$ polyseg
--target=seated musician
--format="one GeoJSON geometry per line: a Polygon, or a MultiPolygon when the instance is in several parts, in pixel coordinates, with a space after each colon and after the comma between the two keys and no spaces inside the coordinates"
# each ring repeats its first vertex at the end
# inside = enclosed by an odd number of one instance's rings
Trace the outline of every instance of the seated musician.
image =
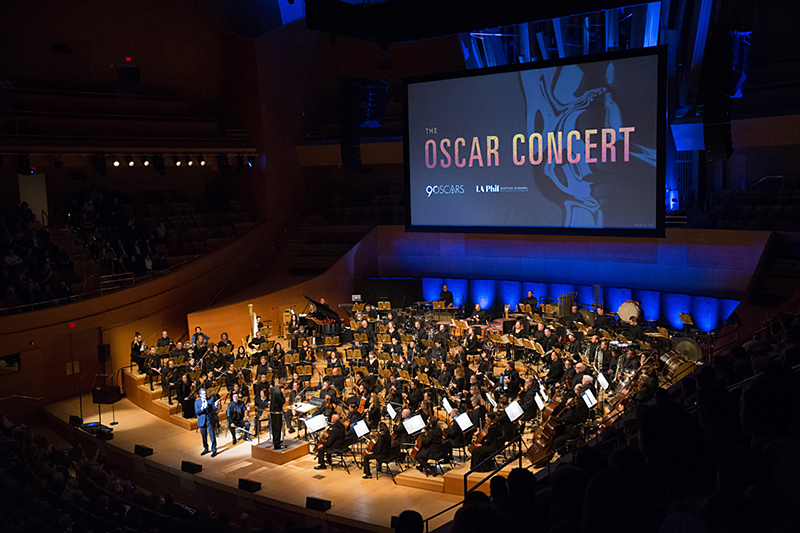
{"type": "Polygon", "coordinates": [[[136,364],[138,368],[138,374],[144,374],[145,361],[146,359],[144,352],[146,346],[143,341],[141,333],[137,331],[134,336],[134,339],[131,343],[131,352],[130,359],[132,364],[136,364]]]}
{"type": "Polygon", "coordinates": [[[496,391],[500,392],[510,398],[516,398],[519,393],[520,385],[520,378],[519,373],[513,365],[511,361],[506,361],[506,367],[499,377],[496,391]]]}
{"type": "Polygon", "coordinates": [[[447,342],[450,338],[450,334],[448,329],[445,324],[439,324],[438,328],[434,336],[434,341],[438,340],[443,346],[447,346],[447,342]]]}
{"type": "Polygon", "coordinates": [[[337,351],[330,351],[328,357],[327,368],[342,368],[343,364],[341,360],[337,351]]]}
{"type": "Polygon", "coordinates": [[[175,344],[175,348],[170,353],[170,358],[175,358],[183,356],[184,358],[188,356],[188,352],[183,346],[183,342],[179,341],[175,344]]]}
{"type": "Polygon", "coordinates": [[[656,374],[642,373],[639,378],[639,390],[634,395],[632,405],[637,405],[648,402],[655,394],[656,389],[658,388],[657,378],[656,374]]]}
{"type": "Polygon", "coordinates": [[[318,451],[318,466],[315,467],[316,470],[322,470],[326,469],[326,462],[332,466],[332,460],[331,453],[341,452],[345,447],[345,427],[340,421],[338,414],[334,413],[330,418],[331,424],[327,431],[328,437],[318,451]]]}
{"type": "Polygon", "coordinates": [[[584,376],[591,376],[591,372],[587,368],[583,362],[579,362],[575,364],[574,370],[575,372],[571,379],[571,387],[574,388],[574,386],[582,382],[584,376]]]}
{"type": "MultiPolygon", "coordinates": [[[[206,343],[206,339],[201,336],[191,350],[187,350],[190,356],[194,356],[196,358],[202,358],[208,353],[209,347],[206,343]]],[[[214,345],[213,348],[218,349],[216,345],[214,345]]],[[[183,347],[186,348],[186,346],[183,347]]]]}
{"type": "Polygon", "coordinates": [[[261,425],[262,419],[265,421],[269,420],[269,403],[270,399],[269,397],[270,387],[268,387],[259,389],[255,403],[256,414],[255,423],[255,429],[256,435],[259,435],[261,431],[261,425]]]}
{"type": "Polygon", "coordinates": [[[201,385],[201,388],[211,391],[213,387],[217,386],[217,381],[215,377],[215,374],[213,370],[209,370],[206,374],[206,376],[201,385]]]}
{"type": "Polygon", "coordinates": [[[299,351],[300,358],[300,362],[305,364],[312,363],[316,362],[316,357],[314,349],[310,347],[308,340],[304,339],[301,347],[299,351]]]}
{"type": "Polygon", "coordinates": [[[442,451],[451,456],[453,448],[459,448],[465,445],[464,435],[459,425],[455,422],[455,418],[460,414],[457,408],[453,408],[449,414],[452,420],[444,432],[443,438],[442,451]]]}
{"type": "Polygon", "coordinates": [[[569,329],[577,329],[577,322],[583,323],[584,320],[583,317],[578,310],[578,306],[573,303],[567,317],[567,322],[566,327],[569,329]]]}
{"type": "Polygon", "coordinates": [[[404,399],[403,395],[405,390],[403,383],[396,374],[391,374],[389,383],[386,387],[386,402],[392,404],[396,408],[404,404],[404,399]]]}
{"type": "Polygon", "coordinates": [[[273,371],[267,360],[267,356],[264,354],[262,354],[259,359],[259,363],[256,368],[256,375],[258,376],[265,375],[273,371]]]}
{"type": "Polygon", "coordinates": [[[195,358],[190,356],[188,360],[185,364],[184,367],[185,372],[192,373],[197,371],[200,370],[200,366],[197,363],[195,358]]]}
{"type": "MultiPolygon", "coordinates": [[[[301,389],[301,385],[299,381],[293,381],[291,384],[291,388],[288,397],[288,404],[292,405],[298,402],[305,401],[305,393],[301,389]]],[[[295,430],[293,426],[293,418],[297,416],[297,411],[290,409],[286,409],[284,412],[284,421],[286,425],[288,433],[293,434],[295,430]]]]}
{"type": "Polygon", "coordinates": [[[561,360],[556,352],[552,352],[550,355],[550,363],[548,372],[544,380],[544,384],[549,387],[551,387],[562,381],[565,371],[564,363],[561,360]]]}
{"type": "Polygon", "coordinates": [[[370,377],[375,378],[379,375],[380,361],[378,360],[374,351],[369,351],[368,356],[368,360],[366,366],[370,377]]]}
{"type": "Polygon", "coordinates": [[[228,338],[228,333],[224,331],[221,335],[220,339],[217,343],[218,348],[231,347],[232,349],[233,345],[232,341],[228,338]]]}
{"type": "Polygon", "coordinates": [[[230,363],[227,370],[224,374],[226,389],[229,391],[233,390],[234,385],[238,383],[239,374],[235,369],[234,363],[230,363]]]}
{"type": "Polygon", "coordinates": [[[439,420],[434,416],[429,416],[426,423],[426,427],[424,433],[421,437],[421,447],[414,457],[419,464],[417,468],[422,472],[431,470],[433,474],[437,474],[434,469],[433,471],[428,463],[429,459],[435,461],[441,456],[442,435],[442,431],[438,424],[439,420]]]}
{"type": "Polygon", "coordinates": [[[409,357],[413,358],[418,357],[425,358],[426,356],[425,348],[422,344],[413,340],[409,342],[408,351],[409,357]]]}
{"type": "MultiPolygon", "coordinates": [[[[249,412],[249,408],[240,398],[237,392],[231,393],[231,402],[228,404],[226,412],[227,416],[226,420],[229,428],[233,445],[237,444],[236,433],[236,428],[242,428],[248,432],[250,429],[250,422],[246,419],[249,412]]],[[[245,432],[244,439],[250,441],[249,435],[245,432]]]]}
{"type": "Polygon", "coordinates": [[[401,358],[402,361],[401,368],[409,373],[410,375],[415,377],[419,371],[419,365],[417,361],[414,357],[411,351],[411,347],[409,347],[409,355],[401,358]]]}
{"type": "Polygon", "coordinates": [[[334,387],[340,394],[344,391],[345,383],[345,379],[342,373],[341,367],[334,367],[332,370],[332,374],[330,378],[331,383],[334,387]]]}
{"type": "Polygon", "coordinates": [[[173,347],[174,345],[172,339],[168,336],[168,332],[163,329],[161,338],[158,339],[156,347],[173,347]]]}
{"type": "Polygon", "coordinates": [[[265,373],[259,375],[259,379],[257,383],[253,385],[253,392],[255,397],[258,398],[261,390],[267,390],[268,396],[272,385],[268,379],[268,375],[265,373]]]}
{"type": "Polygon", "coordinates": [[[545,327],[544,323],[538,323],[537,326],[536,330],[533,335],[534,335],[534,339],[537,342],[541,343],[542,340],[545,336],[545,327]]]}
{"type": "Polygon", "coordinates": [[[408,407],[412,412],[416,411],[419,407],[423,399],[423,392],[421,388],[418,380],[415,379],[410,381],[410,387],[408,393],[403,393],[403,397],[407,400],[408,407]]]}
{"type": "Polygon", "coordinates": [[[366,335],[368,342],[369,346],[374,346],[375,340],[375,332],[372,326],[367,319],[363,319],[360,325],[357,330],[357,333],[366,335]]]}
{"type": "Polygon", "coordinates": [[[602,306],[598,306],[595,311],[595,324],[594,328],[597,329],[604,329],[604,330],[608,329],[608,317],[604,313],[604,309],[602,306]]]}
{"type": "Polygon", "coordinates": [[[398,358],[404,355],[403,345],[399,341],[399,337],[391,337],[391,344],[387,350],[390,355],[394,355],[398,357],[398,358]]]}
{"type": "Polygon", "coordinates": [[[473,328],[469,328],[465,342],[465,349],[467,355],[477,355],[480,351],[478,338],[473,328]]]}
{"type": "Polygon", "coordinates": [[[368,424],[370,429],[373,430],[377,428],[381,418],[381,406],[379,398],[377,394],[373,392],[374,393],[368,394],[370,399],[368,403],[369,407],[368,414],[368,424]]]}
{"type": "Polygon", "coordinates": [[[529,305],[533,312],[537,307],[537,299],[533,296],[533,292],[529,290],[527,296],[524,298],[523,303],[525,305],[529,305]]]}
{"type": "Polygon", "coordinates": [[[400,339],[400,334],[398,330],[396,328],[394,322],[390,320],[387,325],[387,330],[386,334],[389,335],[390,339],[394,340],[395,338],[398,342],[400,339]]]}
{"type": "Polygon", "coordinates": [[[541,345],[545,353],[555,348],[561,348],[561,343],[555,335],[553,335],[553,330],[550,328],[546,328],[544,331],[544,336],[540,342],[541,345]]]}
{"type": "Polygon", "coordinates": [[[323,404],[315,411],[315,415],[324,414],[328,420],[334,412],[334,408],[335,402],[338,397],[338,394],[335,388],[331,386],[330,380],[324,379],[318,397],[324,400],[323,404]]]}
{"type": "Polygon", "coordinates": [[[182,415],[184,419],[193,418],[196,416],[194,409],[194,399],[192,396],[197,384],[189,379],[188,373],[183,373],[177,388],[177,397],[179,402],[182,407],[182,415]]]}
{"type": "Polygon", "coordinates": [[[266,339],[261,336],[260,330],[257,330],[254,337],[253,337],[248,344],[249,347],[256,352],[262,352],[262,345],[266,343],[266,339]]]}
{"type": "Polygon", "coordinates": [[[369,352],[368,346],[363,345],[359,340],[355,340],[353,344],[353,350],[358,352],[357,357],[362,360],[366,360],[368,356],[369,352]]]}
{"type": "Polygon", "coordinates": [[[573,356],[576,360],[580,358],[581,348],[581,342],[576,338],[576,334],[571,331],[568,334],[568,338],[569,340],[566,348],[567,352],[573,356]]]}
{"type": "Polygon", "coordinates": [[[297,315],[292,311],[291,313],[290,320],[286,328],[287,333],[295,334],[298,330],[300,326],[299,319],[297,315]]]}
{"type": "Polygon", "coordinates": [[[632,341],[643,341],[647,339],[643,331],[642,325],[638,321],[637,317],[632,317],[630,320],[630,324],[627,335],[627,338],[632,341]]]}
{"type": "Polygon", "coordinates": [[[469,413],[469,417],[475,427],[479,429],[483,427],[485,421],[486,409],[483,404],[483,400],[480,395],[475,395],[470,398],[471,411],[469,413]]]}
{"type": "Polygon", "coordinates": [[[559,387],[565,386],[567,390],[572,387],[571,383],[576,373],[573,362],[570,358],[564,358],[563,362],[564,366],[564,373],[561,381],[554,386],[559,387]]]}
{"type": "Polygon", "coordinates": [[[379,435],[370,452],[365,453],[362,459],[364,475],[364,479],[371,479],[370,461],[376,461],[376,469],[380,470],[381,463],[387,460],[391,457],[390,449],[391,443],[391,438],[388,427],[385,423],[380,423],[379,435]]]}
{"type": "Polygon", "coordinates": [[[285,364],[285,353],[280,343],[275,343],[275,344],[271,353],[271,365],[275,374],[278,378],[282,377],[286,377],[287,372],[285,364]]]}
{"type": "Polygon", "coordinates": [[[232,391],[231,389],[231,394],[235,393],[234,392],[239,394],[240,399],[246,403],[250,403],[250,393],[249,388],[245,383],[240,384],[238,382],[233,385],[232,391]]]}
{"type": "Polygon", "coordinates": [[[442,338],[438,337],[434,341],[434,346],[430,352],[430,356],[431,360],[436,361],[442,361],[446,362],[447,358],[447,350],[443,347],[444,342],[442,338]]]}
{"type": "Polygon", "coordinates": [[[414,322],[414,325],[410,332],[415,342],[419,344],[421,340],[423,340],[426,336],[426,331],[423,327],[421,321],[418,320],[414,322]]]}
{"type": "Polygon", "coordinates": [[[524,412],[520,418],[521,422],[527,422],[535,419],[538,412],[538,406],[536,403],[535,398],[540,389],[538,381],[530,376],[525,379],[525,388],[520,398],[520,406],[524,412]]]}
{"type": "Polygon", "coordinates": [[[482,350],[480,361],[478,365],[477,374],[482,376],[487,375],[491,376],[494,372],[494,362],[487,350],[482,350]]]}
{"type": "Polygon", "coordinates": [[[348,438],[356,439],[357,438],[355,433],[354,426],[356,423],[364,418],[364,415],[358,412],[356,404],[351,404],[348,406],[347,419],[347,430],[348,438]]]}
{"type": "Polygon", "coordinates": [[[594,382],[594,377],[588,374],[584,374],[581,379],[581,384],[584,391],[590,391],[592,395],[596,398],[597,396],[597,391],[594,382]]]}
{"type": "Polygon", "coordinates": [[[552,421],[560,423],[564,428],[560,435],[556,436],[554,442],[555,448],[559,453],[563,453],[565,446],[569,440],[575,437],[578,430],[578,426],[587,420],[588,416],[588,409],[585,403],[580,396],[583,391],[582,385],[578,384],[569,396],[565,396],[561,403],[561,414],[551,417],[552,421]]]}
{"type": "Polygon", "coordinates": [[[147,371],[151,391],[154,390],[153,384],[154,376],[161,376],[161,357],[156,352],[156,347],[152,346],[145,362],[145,366],[147,371]]]}
{"type": "Polygon", "coordinates": [[[197,344],[200,338],[204,338],[205,342],[209,341],[210,337],[201,331],[201,327],[197,326],[191,338],[191,344],[193,345],[197,344]]]}
{"type": "MultiPolygon", "coordinates": [[[[481,442],[481,444],[472,451],[471,464],[471,469],[476,469],[481,463],[501,448],[503,444],[502,431],[501,425],[497,423],[497,417],[496,413],[490,412],[485,415],[485,422],[487,425],[486,434],[481,442]]],[[[489,471],[493,470],[493,466],[490,461],[489,464],[485,464],[478,469],[478,471],[489,471]]]]}
{"type": "Polygon", "coordinates": [[[590,341],[585,348],[584,355],[590,363],[594,363],[596,358],[597,352],[600,349],[601,343],[598,335],[591,335],[590,341]]]}
{"type": "Polygon", "coordinates": [[[179,382],[181,372],[175,367],[174,360],[169,359],[166,368],[162,369],[162,390],[167,391],[168,401],[168,405],[173,405],[172,396],[173,391],[177,390],[177,386],[179,382]]]}
{"type": "Polygon", "coordinates": [[[629,349],[626,353],[625,358],[622,362],[621,369],[625,371],[633,372],[639,369],[640,363],[639,359],[633,349],[629,349]]]}

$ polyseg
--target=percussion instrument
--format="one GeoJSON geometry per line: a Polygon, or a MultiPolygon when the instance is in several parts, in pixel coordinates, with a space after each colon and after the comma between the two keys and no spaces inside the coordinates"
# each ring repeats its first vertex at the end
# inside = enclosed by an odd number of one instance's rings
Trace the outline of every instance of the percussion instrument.
{"type": "Polygon", "coordinates": [[[620,320],[625,323],[630,323],[632,318],[638,319],[641,314],[641,309],[637,302],[630,300],[624,302],[619,306],[617,314],[620,320]]]}
{"type": "Polygon", "coordinates": [[[585,326],[590,327],[595,327],[595,314],[589,310],[581,307],[578,311],[583,318],[582,322],[585,326]]]}
{"type": "Polygon", "coordinates": [[[674,351],[670,351],[661,355],[660,359],[663,364],[662,373],[663,378],[666,383],[675,383],[693,370],[695,364],[679,353],[674,351]]]}
{"type": "Polygon", "coordinates": [[[688,337],[674,338],[672,342],[674,352],[675,351],[684,356],[688,360],[695,363],[700,361],[703,357],[702,349],[698,343],[692,338],[688,337]]]}

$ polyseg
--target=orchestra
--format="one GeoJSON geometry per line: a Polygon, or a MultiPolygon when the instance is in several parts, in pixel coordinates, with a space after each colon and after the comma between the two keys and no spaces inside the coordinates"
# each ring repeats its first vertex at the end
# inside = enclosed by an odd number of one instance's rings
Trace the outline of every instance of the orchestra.
{"type": "Polygon", "coordinates": [[[452,295],[445,285],[440,296],[451,321],[441,320],[443,311],[412,309],[390,310],[363,305],[352,312],[352,330],[337,344],[324,343],[326,330],[291,312],[285,325],[287,352],[266,328],[257,329],[237,346],[224,331],[216,343],[197,326],[189,341],[171,339],[165,329],[153,347],[149,348],[138,331],[131,342],[131,371],[144,375],[152,391],[160,380],[162,396],[170,406],[176,398],[182,418],[195,420],[203,438],[203,453],[217,454],[218,410],[224,409],[231,445],[238,443],[237,430],[248,441],[252,434],[261,439],[267,422],[273,449],[284,450],[284,434],[303,430],[306,419],[321,415],[327,423],[326,429],[301,435],[312,443],[320,470],[332,465],[330,456],[357,446],[365,480],[372,477],[370,463],[406,462],[427,476],[436,475],[442,462],[454,463],[454,449],[462,450],[461,459],[472,469],[491,471],[503,458],[492,459],[499,451],[524,437],[531,444],[524,455],[538,466],[584,442],[586,421],[594,420],[601,428],[631,407],[652,399],[662,376],[660,349],[649,345],[646,333],[635,317],[619,325],[599,306],[589,312],[573,304],[565,315],[546,317],[531,291],[519,307],[526,312],[494,320],[478,304],[466,315],[452,305],[452,295]],[[512,323],[507,336],[502,335],[505,319],[512,323]],[[415,419],[422,421],[412,432],[407,425],[415,419]],[[357,434],[354,428],[363,421],[367,429],[357,434]],[[594,324],[584,325],[585,317],[594,318],[594,324]]]}

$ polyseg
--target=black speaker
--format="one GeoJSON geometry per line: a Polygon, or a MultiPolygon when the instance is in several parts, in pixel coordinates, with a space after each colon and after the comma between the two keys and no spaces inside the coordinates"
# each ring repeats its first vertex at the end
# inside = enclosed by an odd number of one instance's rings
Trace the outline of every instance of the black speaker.
{"type": "Polygon", "coordinates": [[[202,472],[202,465],[188,461],[182,461],[181,466],[181,470],[188,473],[192,474],[196,474],[202,472]]]}
{"type": "Polygon", "coordinates": [[[104,441],[108,441],[113,439],[113,432],[109,430],[98,430],[96,434],[96,437],[104,441]]]}
{"type": "Polygon", "coordinates": [[[261,483],[259,482],[244,478],[239,478],[238,489],[250,492],[258,492],[261,488],[261,483]]]}
{"type": "Polygon", "coordinates": [[[309,509],[324,512],[331,508],[331,501],[313,497],[306,497],[306,508],[309,509]]]}
{"type": "Polygon", "coordinates": [[[69,424],[76,427],[81,426],[83,423],[83,419],[79,417],[74,415],[70,415],[69,420],[69,424]]]}
{"type": "Polygon", "coordinates": [[[397,522],[399,518],[398,516],[394,516],[394,514],[391,518],[391,523],[390,525],[391,529],[396,530],[397,528],[397,522]]]}
{"type": "Polygon", "coordinates": [[[110,362],[110,344],[99,344],[98,347],[98,361],[101,363],[105,363],[110,362]]]}
{"type": "Polygon", "coordinates": [[[137,444],[134,451],[135,455],[143,457],[147,457],[153,455],[153,449],[149,447],[142,445],[137,444]]]}

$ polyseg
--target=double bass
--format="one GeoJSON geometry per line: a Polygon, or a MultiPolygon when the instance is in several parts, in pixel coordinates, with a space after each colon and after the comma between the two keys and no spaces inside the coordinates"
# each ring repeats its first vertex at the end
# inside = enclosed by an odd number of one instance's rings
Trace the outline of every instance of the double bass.
{"type": "MultiPolygon", "coordinates": [[[[553,420],[553,413],[560,403],[551,400],[542,411],[542,423],[534,433],[531,445],[526,452],[528,459],[532,462],[534,466],[540,467],[544,466],[548,463],[555,453],[554,443],[556,430],[560,423],[553,420]]],[[[564,407],[559,413],[569,407],[576,397],[573,397],[566,401],[564,407]]]]}

